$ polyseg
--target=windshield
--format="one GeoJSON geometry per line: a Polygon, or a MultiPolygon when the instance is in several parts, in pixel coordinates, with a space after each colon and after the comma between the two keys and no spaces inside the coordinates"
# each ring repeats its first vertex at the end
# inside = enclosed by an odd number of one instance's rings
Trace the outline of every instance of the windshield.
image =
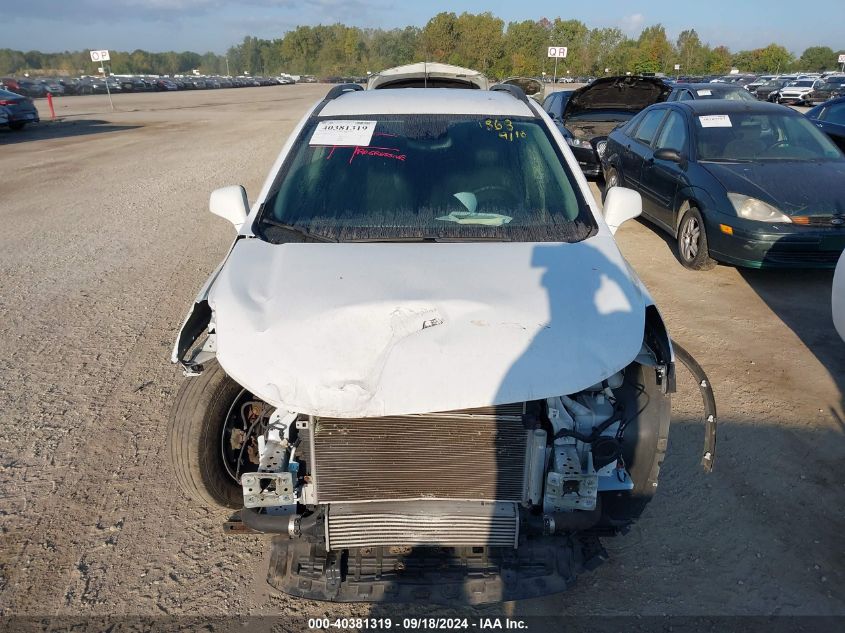
{"type": "Polygon", "coordinates": [[[705,161],[755,161],[778,160],[842,160],[843,156],[831,141],[803,116],[777,113],[765,114],[732,113],[694,116],[696,140],[699,159],[705,161]]]}
{"type": "Polygon", "coordinates": [[[794,81],[787,84],[787,87],[812,87],[815,81],[809,80],[800,80],[798,81],[794,81]]]}
{"type": "Polygon", "coordinates": [[[316,239],[348,241],[439,239],[449,240],[492,239],[523,241],[581,241],[597,228],[575,180],[540,120],[529,118],[502,118],[467,115],[411,115],[367,116],[365,121],[342,118],[309,120],[270,191],[256,225],[256,233],[270,241],[288,241],[294,231],[316,239]]]}

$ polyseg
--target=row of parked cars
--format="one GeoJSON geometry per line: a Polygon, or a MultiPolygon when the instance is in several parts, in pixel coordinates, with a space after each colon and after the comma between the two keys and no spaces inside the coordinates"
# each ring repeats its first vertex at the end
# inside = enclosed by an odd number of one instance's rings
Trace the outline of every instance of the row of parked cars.
{"type": "MultiPolygon", "coordinates": [[[[705,270],[720,262],[749,267],[834,267],[845,246],[845,96],[831,99],[803,114],[787,106],[761,102],[743,86],[726,83],[671,83],[655,77],[605,77],[577,90],[551,93],[542,104],[553,118],[586,175],[604,177],[607,189],[620,185],[638,191],[643,199],[643,217],[676,239],[680,262],[690,269],[705,270]]],[[[792,103],[787,90],[784,103],[792,103]]]]}
{"type": "Polygon", "coordinates": [[[220,76],[184,76],[162,77],[136,76],[117,76],[113,75],[106,78],[88,76],[77,78],[64,77],[60,78],[0,78],[0,88],[32,98],[46,97],[48,93],[55,96],[74,95],[86,95],[104,93],[169,91],[283,85],[295,83],[295,78],[283,75],[278,77],[220,76]]]}

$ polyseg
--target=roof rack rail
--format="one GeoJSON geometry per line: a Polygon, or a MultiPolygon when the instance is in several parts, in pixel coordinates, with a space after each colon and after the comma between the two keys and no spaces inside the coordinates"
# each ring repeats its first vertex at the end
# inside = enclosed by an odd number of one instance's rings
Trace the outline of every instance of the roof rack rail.
{"type": "Polygon", "coordinates": [[[341,84],[335,86],[330,89],[325,98],[326,101],[335,99],[340,96],[348,92],[358,91],[362,91],[365,89],[361,85],[353,83],[347,83],[341,84]]]}
{"type": "Polygon", "coordinates": [[[490,91],[498,91],[507,92],[519,100],[527,104],[528,106],[528,99],[524,91],[516,85],[510,84],[497,84],[489,88],[490,91]]]}

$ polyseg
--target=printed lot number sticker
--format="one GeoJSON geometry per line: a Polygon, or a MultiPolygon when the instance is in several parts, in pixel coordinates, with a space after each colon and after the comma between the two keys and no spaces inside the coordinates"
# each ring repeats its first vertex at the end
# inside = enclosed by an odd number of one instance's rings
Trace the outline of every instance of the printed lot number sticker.
{"type": "Polygon", "coordinates": [[[698,117],[701,125],[703,128],[726,127],[733,127],[729,115],[704,115],[698,117]]]}
{"type": "Polygon", "coordinates": [[[329,120],[319,122],[310,140],[308,145],[331,146],[369,146],[376,126],[377,121],[329,120]]]}

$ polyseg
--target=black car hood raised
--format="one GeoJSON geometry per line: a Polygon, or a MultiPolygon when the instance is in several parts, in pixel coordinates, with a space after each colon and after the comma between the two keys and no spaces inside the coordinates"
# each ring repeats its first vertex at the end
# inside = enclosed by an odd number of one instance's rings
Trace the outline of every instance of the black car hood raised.
{"type": "Polygon", "coordinates": [[[845,214],[845,161],[768,161],[757,163],[726,163],[704,162],[700,164],[722,183],[728,192],[734,192],[760,199],[788,214],[801,215],[818,215],[845,214]]]}
{"type": "Polygon", "coordinates": [[[616,76],[601,78],[575,91],[570,98],[563,112],[564,121],[569,117],[590,112],[607,111],[624,111],[633,114],[653,104],[665,101],[671,92],[671,87],[661,79],[650,77],[626,76],[616,76]]]}

